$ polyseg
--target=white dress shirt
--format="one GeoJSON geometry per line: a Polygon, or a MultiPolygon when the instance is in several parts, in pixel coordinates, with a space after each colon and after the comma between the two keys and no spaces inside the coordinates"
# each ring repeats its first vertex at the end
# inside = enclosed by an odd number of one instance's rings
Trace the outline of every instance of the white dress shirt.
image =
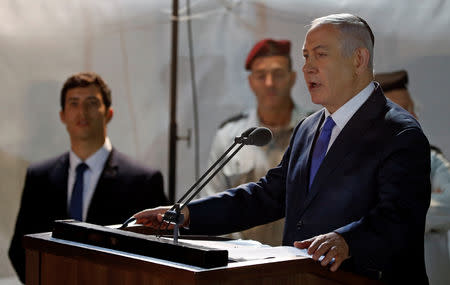
{"type": "MultiPolygon", "coordinates": [[[[87,159],[84,162],[88,167],[85,171],[83,177],[83,205],[82,220],[85,221],[86,219],[88,209],[97,184],[100,176],[104,168],[104,165],[112,149],[111,143],[108,137],[107,137],[103,146],[97,151],[87,159]]],[[[71,197],[76,177],[76,168],[79,164],[83,162],[75,153],[71,149],[69,156],[69,161],[70,161],[68,177],[67,198],[67,210],[70,206],[71,197]]]]}
{"type": "MultiPolygon", "coordinates": [[[[372,82],[367,86],[355,96],[348,101],[331,115],[332,118],[336,125],[333,129],[331,135],[327,150],[328,151],[332,145],[339,134],[351,118],[370,96],[375,88],[375,84],[372,82]]],[[[324,123],[330,114],[328,110],[325,107],[325,119],[322,124],[321,129],[324,123]]]]}

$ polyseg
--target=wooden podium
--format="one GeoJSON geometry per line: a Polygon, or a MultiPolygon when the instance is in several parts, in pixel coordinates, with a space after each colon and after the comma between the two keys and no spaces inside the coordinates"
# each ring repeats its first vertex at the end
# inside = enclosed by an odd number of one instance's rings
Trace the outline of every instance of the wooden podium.
{"type": "Polygon", "coordinates": [[[53,238],[50,233],[39,233],[25,236],[23,241],[26,251],[26,283],[30,285],[71,284],[153,284],[157,285],[182,284],[255,284],[259,285],[280,284],[315,284],[381,284],[371,280],[343,271],[331,272],[309,258],[299,257],[286,259],[276,258],[253,261],[237,262],[231,262],[226,266],[207,269],[140,255],[61,239],[53,238]]]}

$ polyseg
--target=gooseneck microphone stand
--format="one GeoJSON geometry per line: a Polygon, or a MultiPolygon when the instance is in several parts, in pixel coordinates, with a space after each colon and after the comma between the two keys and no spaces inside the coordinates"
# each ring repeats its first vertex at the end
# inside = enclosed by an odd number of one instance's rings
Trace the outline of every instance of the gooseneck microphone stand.
{"type": "Polygon", "coordinates": [[[160,228],[165,222],[167,225],[174,224],[174,235],[173,239],[174,243],[178,243],[179,231],[179,226],[184,223],[184,216],[181,212],[184,207],[206,186],[209,182],[240,150],[245,145],[249,145],[262,146],[267,144],[272,138],[272,134],[269,129],[261,127],[258,128],[252,127],[243,132],[240,137],[236,137],[233,143],[207,170],[187,191],[164,215],[160,228]],[[196,188],[206,177],[206,179],[196,190],[196,188]],[[225,158],[231,151],[232,153],[225,160],[225,158]],[[214,171],[210,176],[209,174],[214,170],[214,171]]]}

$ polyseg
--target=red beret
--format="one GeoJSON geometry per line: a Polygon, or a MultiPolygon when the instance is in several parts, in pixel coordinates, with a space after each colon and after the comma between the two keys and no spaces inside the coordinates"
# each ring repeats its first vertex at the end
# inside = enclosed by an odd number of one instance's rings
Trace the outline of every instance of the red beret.
{"type": "Polygon", "coordinates": [[[290,57],[290,48],[291,44],[289,40],[280,40],[278,41],[273,39],[267,38],[269,39],[264,39],[255,44],[255,45],[249,53],[246,60],[245,67],[246,71],[251,69],[251,64],[256,57],[269,56],[274,56],[278,55],[290,57]]]}

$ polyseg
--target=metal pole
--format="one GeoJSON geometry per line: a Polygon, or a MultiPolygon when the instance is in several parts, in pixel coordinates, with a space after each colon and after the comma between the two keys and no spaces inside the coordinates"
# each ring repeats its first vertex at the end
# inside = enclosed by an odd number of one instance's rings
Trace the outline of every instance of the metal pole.
{"type": "Polygon", "coordinates": [[[171,58],[171,72],[170,101],[170,113],[169,136],[169,141],[168,184],[168,196],[170,203],[174,203],[175,201],[176,172],[177,134],[176,111],[177,91],[177,80],[178,36],[178,0],[173,0],[172,23],[172,35],[171,58]]]}

